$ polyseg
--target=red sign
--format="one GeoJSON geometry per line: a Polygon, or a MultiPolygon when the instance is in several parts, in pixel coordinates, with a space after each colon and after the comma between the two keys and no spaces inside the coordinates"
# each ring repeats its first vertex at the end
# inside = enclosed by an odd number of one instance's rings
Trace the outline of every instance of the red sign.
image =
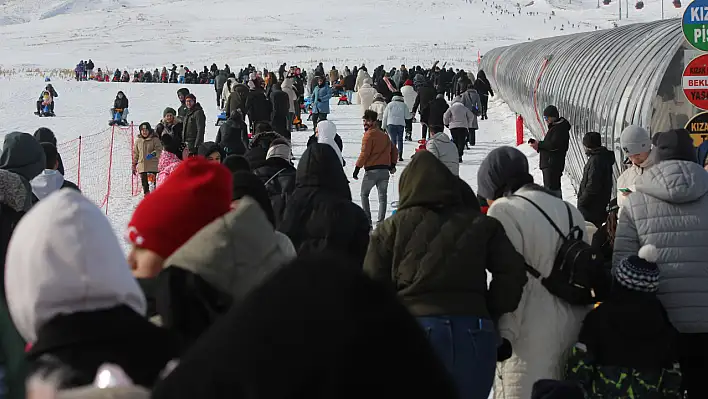
{"type": "Polygon", "coordinates": [[[699,109],[708,110],[708,53],[697,57],[690,61],[684,70],[682,79],[683,91],[689,102],[699,109]]]}

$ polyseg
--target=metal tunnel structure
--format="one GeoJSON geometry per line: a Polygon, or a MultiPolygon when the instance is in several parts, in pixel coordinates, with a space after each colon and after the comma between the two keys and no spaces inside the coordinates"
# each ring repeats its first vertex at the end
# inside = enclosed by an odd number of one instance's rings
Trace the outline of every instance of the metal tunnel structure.
{"type": "Polygon", "coordinates": [[[614,29],[549,38],[495,49],[485,54],[480,66],[485,71],[496,94],[500,94],[513,111],[523,116],[526,126],[536,138],[542,139],[547,130],[542,118],[543,109],[549,105],[555,105],[572,126],[570,146],[567,158],[565,173],[570,176],[575,186],[580,182],[586,158],[581,139],[586,132],[595,131],[603,135],[603,144],[616,154],[615,176],[621,173],[623,156],[618,140],[623,129],[632,123],[642,126],[652,133],[683,127],[698,110],[685,99],[682,88],[682,74],[686,64],[701,53],[684,42],[680,18],[625,26],[614,29]]]}

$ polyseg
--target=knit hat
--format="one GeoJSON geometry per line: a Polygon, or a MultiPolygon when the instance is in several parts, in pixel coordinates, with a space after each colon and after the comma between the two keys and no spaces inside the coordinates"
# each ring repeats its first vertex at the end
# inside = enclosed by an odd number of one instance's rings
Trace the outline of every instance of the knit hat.
{"type": "Polygon", "coordinates": [[[636,155],[642,153],[651,151],[651,136],[644,128],[634,125],[630,125],[621,132],[620,139],[620,144],[626,155],[636,155]]]}
{"type": "Polygon", "coordinates": [[[218,217],[229,212],[232,193],[232,183],[230,171],[223,166],[199,157],[194,157],[181,162],[169,178],[139,203],[128,226],[127,236],[129,241],[139,247],[151,250],[166,259],[171,255],[198,231],[218,217]]]}
{"type": "Polygon", "coordinates": [[[163,112],[163,119],[167,114],[171,114],[174,116],[178,115],[177,114],[177,113],[173,108],[169,107],[167,107],[163,112]]]}
{"type": "Polygon", "coordinates": [[[270,158],[275,157],[281,158],[287,161],[291,161],[291,147],[287,143],[283,143],[277,142],[279,143],[273,143],[270,147],[267,152],[266,159],[270,158]]]}
{"type": "Polygon", "coordinates": [[[662,161],[671,160],[677,160],[697,162],[697,154],[691,137],[688,131],[684,129],[677,129],[666,132],[662,132],[657,138],[655,152],[657,163],[662,161]]]}
{"type": "Polygon", "coordinates": [[[480,166],[478,170],[478,194],[487,199],[495,200],[505,195],[506,193],[515,191],[525,184],[533,183],[533,179],[529,173],[528,159],[523,153],[515,148],[507,146],[503,146],[495,149],[489,153],[480,166]]]}
{"type": "Polygon", "coordinates": [[[555,106],[551,105],[544,109],[543,114],[544,117],[550,117],[559,118],[560,116],[558,109],[555,106]]]}
{"type": "Polygon", "coordinates": [[[413,82],[411,79],[409,79],[405,81],[404,86],[413,86],[414,83],[413,82]]]}
{"type": "Polygon", "coordinates": [[[602,146],[601,136],[599,133],[595,132],[589,132],[584,135],[582,142],[585,147],[591,149],[597,148],[602,146]]]}
{"type": "Polygon", "coordinates": [[[178,88],[177,94],[180,95],[186,96],[190,94],[190,92],[188,88],[180,88],[179,90],[178,88]]]}
{"type": "Polygon", "coordinates": [[[615,281],[624,287],[630,290],[642,292],[656,292],[658,288],[660,272],[656,263],[658,259],[658,249],[653,245],[646,245],[641,247],[637,255],[633,255],[623,259],[611,269],[611,273],[615,281]]]}
{"type": "Polygon", "coordinates": [[[197,100],[195,95],[190,93],[185,96],[185,100],[188,99],[190,99],[194,101],[195,103],[197,100]]]}

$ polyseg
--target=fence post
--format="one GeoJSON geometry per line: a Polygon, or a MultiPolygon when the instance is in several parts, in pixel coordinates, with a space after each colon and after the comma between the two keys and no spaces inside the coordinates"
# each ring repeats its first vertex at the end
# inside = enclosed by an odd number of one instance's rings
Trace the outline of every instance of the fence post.
{"type": "Polygon", "coordinates": [[[114,135],[115,129],[112,129],[111,133],[111,137],[109,157],[108,176],[106,200],[106,205],[105,212],[106,216],[108,216],[111,191],[112,171],[112,165],[114,149],[114,135]]]}
{"type": "Polygon", "coordinates": [[[130,149],[131,153],[131,160],[130,158],[131,166],[131,196],[135,196],[134,190],[134,186],[135,188],[136,180],[135,182],[136,177],[135,173],[132,172],[132,169],[133,165],[132,165],[134,154],[134,144],[135,137],[133,133],[133,125],[131,121],[130,131],[131,147],[130,149]]]}
{"type": "Polygon", "coordinates": [[[78,138],[79,143],[78,146],[78,157],[77,176],[77,185],[81,190],[81,162],[82,142],[82,137],[81,134],[78,138]]]}

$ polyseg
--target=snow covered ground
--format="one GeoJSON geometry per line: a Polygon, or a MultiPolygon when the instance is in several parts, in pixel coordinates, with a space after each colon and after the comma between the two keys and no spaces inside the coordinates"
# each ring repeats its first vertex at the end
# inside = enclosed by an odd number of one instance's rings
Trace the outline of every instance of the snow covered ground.
{"type": "MultiPolygon", "coordinates": [[[[129,153],[129,136],[123,131],[115,135],[114,159],[109,159],[110,132],[107,128],[108,111],[118,90],[124,90],[130,101],[131,121],[158,123],[165,106],[177,107],[176,84],[124,84],[63,81],[54,77],[52,82],[59,93],[56,108],[57,118],[38,118],[32,115],[34,104],[44,85],[43,76],[61,69],[72,69],[80,59],[91,59],[104,70],[161,68],[176,63],[199,69],[204,65],[228,63],[234,69],[250,64],[271,68],[285,62],[312,69],[320,61],[326,68],[359,65],[430,65],[436,60],[453,67],[476,71],[478,56],[493,48],[549,36],[611,28],[616,23],[630,23],[659,19],[662,2],[646,0],[644,10],[635,10],[631,1],[628,20],[617,21],[618,0],[598,8],[596,0],[453,0],[362,0],[325,5],[314,0],[257,2],[237,0],[203,1],[127,0],[0,0],[0,111],[0,138],[11,131],[31,132],[44,125],[56,132],[62,153],[68,166],[82,164],[82,185],[91,198],[106,207],[107,177],[110,169],[111,197],[107,199],[108,215],[120,237],[139,198],[132,195],[129,153]],[[79,135],[83,137],[83,159],[77,159],[79,135]]],[[[503,102],[496,99],[490,104],[489,121],[482,121],[475,148],[466,152],[461,175],[476,191],[476,172],[485,155],[499,145],[515,145],[515,116],[503,102]]],[[[349,177],[359,151],[362,129],[358,106],[334,106],[330,119],[336,123],[343,139],[349,177]]],[[[207,112],[207,139],[214,139],[217,129],[214,125],[216,110],[212,85],[190,86],[207,112]]],[[[301,154],[310,131],[293,134],[295,156],[301,154]]],[[[537,155],[524,144],[535,179],[541,181],[537,155]]],[[[400,167],[389,188],[389,201],[395,201],[400,167]]],[[[682,14],[668,1],[664,3],[667,18],[682,14]]],[[[576,200],[568,179],[563,181],[565,199],[576,200]]],[[[360,181],[350,181],[354,199],[359,202],[360,181]]],[[[408,160],[417,144],[407,142],[404,154],[408,160]]],[[[376,193],[371,194],[372,213],[377,211],[376,193]]],[[[415,125],[414,138],[420,138],[420,125],[415,125]]],[[[68,179],[77,180],[76,171],[67,173],[68,179]]]]}

